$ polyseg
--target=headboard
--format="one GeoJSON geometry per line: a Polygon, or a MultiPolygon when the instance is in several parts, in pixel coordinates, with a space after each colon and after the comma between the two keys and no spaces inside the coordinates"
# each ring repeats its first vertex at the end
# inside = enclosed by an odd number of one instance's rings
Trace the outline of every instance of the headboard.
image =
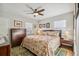
{"type": "Polygon", "coordinates": [[[10,29],[10,33],[11,37],[10,35],[11,39],[11,47],[19,46],[26,35],[26,29],[24,28],[12,28],[10,29]]]}
{"type": "Polygon", "coordinates": [[[59,34],[60,39],[61,37],[61,30],[41,30],[44,32],[58,32],[59,34]]]}

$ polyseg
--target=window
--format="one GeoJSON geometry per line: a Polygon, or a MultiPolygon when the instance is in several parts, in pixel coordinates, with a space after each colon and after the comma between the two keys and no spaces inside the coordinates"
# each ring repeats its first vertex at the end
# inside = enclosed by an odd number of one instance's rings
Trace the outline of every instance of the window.
{"type": "Polygon", "coordinates": [[[62,20],[58,21],[55,21],[54,24],[54,28],[56,29],[60,29],[63,30],[61,29],[66,28],[66,20],[62,20]]]}
{"type": "Polygon", "coordinates": [[[25,25],[28,36],[29,35],[33,33],[33,23],[26,23],[25,25]]]}

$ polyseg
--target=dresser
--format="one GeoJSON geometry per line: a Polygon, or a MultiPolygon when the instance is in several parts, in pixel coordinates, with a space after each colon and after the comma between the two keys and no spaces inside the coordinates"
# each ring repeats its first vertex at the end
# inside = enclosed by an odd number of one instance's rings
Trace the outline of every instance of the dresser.
{"type": "Polygon", "coordinates": [[[10,44],[8,43],[4,43],[6,44],[1,44],[0,47],[0,56],[10,56],[10,44]]]}
{"type": "Polygon", "coordinates": [[[73,40],[66,40],[63,38],[61,38],[61,45],[69,46],[73,47],[74,45],[74,44],[73,40]]]}

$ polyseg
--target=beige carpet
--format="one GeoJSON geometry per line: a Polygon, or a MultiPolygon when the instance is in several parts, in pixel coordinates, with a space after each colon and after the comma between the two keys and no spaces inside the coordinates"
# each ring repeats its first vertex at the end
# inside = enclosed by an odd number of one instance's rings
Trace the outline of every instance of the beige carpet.
{"type": "MultiPolygon", "coordinates": [[[[11,49],[11,56],[34,56],[36,55],[32,53],[32,52],[27,49],[20,46],[18,46],[11,49]]],[[[65,48],[62,47],[58,48],[55,54],[57,56],[66,56],[67,52],[67,49],[65,48]]]]}
{"type": "Polygon", "coordinates": [[[20,46],[18,46],[11,49],[11,56],[36,56],[34,54],[27,49],[24,48],[20,46]]]}

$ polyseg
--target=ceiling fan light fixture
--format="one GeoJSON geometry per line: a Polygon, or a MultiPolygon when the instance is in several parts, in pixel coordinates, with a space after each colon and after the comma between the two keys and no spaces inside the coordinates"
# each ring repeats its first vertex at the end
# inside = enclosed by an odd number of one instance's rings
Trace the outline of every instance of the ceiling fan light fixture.
{"type": "Polygon", "coordinates": [[[38,16],[39,14],[38,13],[34,13],[33,15],[38,16]]]}

